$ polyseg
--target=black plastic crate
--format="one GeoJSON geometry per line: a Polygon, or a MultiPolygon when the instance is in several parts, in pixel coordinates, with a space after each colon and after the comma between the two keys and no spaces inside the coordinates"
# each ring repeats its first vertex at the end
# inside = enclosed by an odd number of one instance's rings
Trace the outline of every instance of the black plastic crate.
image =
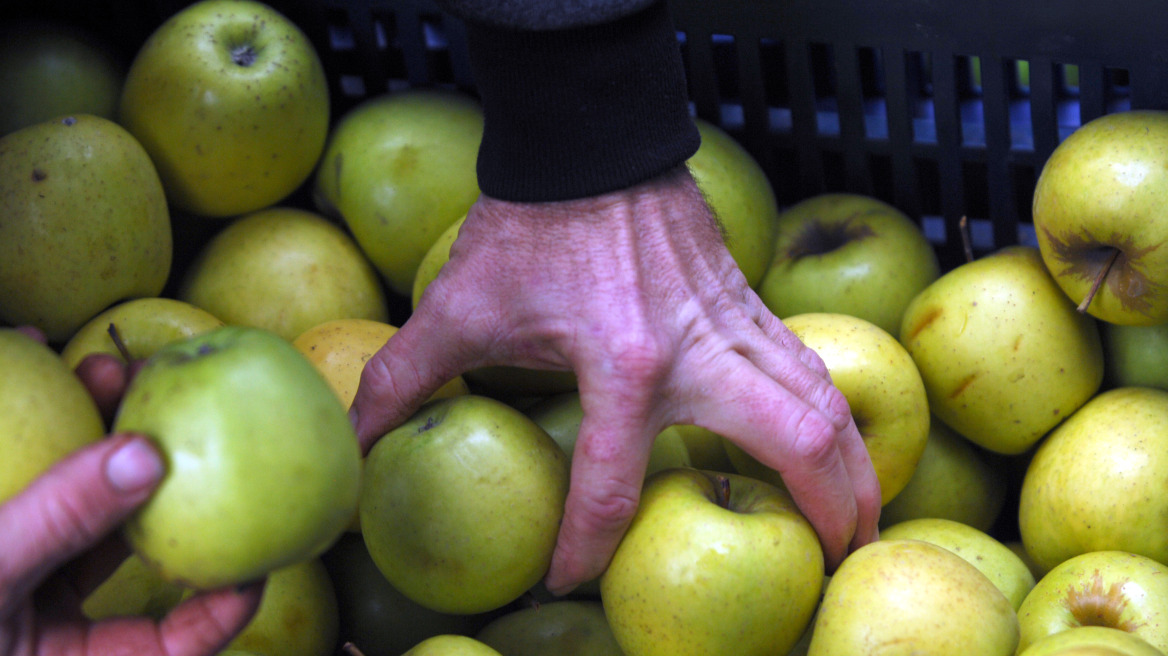
{"type": "MultiPolygon", "coordinates": [[[[850,191],[881,197],[920,221],[947,269],[965,259],[959,224],[967,216],[975,254],[1010,244],[1034,242],[1029,204],[1042,165],[1058,142],[1082,123],[1105,113],[1140,108],[1168,108],[1168,40],[1163,36],[1168,4],[1155,0],[1107,3],[1066,0],[716,0],[670,0],[683,52],[694,114],[725,128],[753,154],[768,173],[782,206],[826,191],[850,191]]],[[[462,24],[428,0],[273,0],[270,4],[291,16],[314,40],[329,75],[335,117],[372,95],[410,87],[447,87],[475,93],[462,24]]],[[[72,19],[113,35],[129,56],[156,25],[188,2],[181,1],[75,3],[50,0],[36,4],[8,3],[4,19],[35,12],[72,19]]]]}

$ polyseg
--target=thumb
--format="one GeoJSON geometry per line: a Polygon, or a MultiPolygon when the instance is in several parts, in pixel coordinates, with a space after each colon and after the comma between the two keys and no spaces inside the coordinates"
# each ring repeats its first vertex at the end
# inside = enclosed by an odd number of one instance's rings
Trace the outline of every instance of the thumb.
{"type": "Polygon", "coordinates": [[[98,542],[118,526],[140,504],[148,498],[164,474],[163,460],[148,439],[139,435],[117,435],[87,446],[71,454],[44,473],[19,494],[0,506],[0,534],[5,536],[4,554],[0,561],[0,589],[8,594],[0,595],[0,617],[8,616],[11,604],[19,604],[51,573],[98,542]]]}

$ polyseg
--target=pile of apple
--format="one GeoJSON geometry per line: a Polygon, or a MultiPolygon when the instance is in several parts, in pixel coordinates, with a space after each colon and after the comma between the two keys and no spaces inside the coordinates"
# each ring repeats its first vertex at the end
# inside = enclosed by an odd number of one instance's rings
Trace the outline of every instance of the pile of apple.
{"type": "Polygon", "coordinates": [[[1136,110],[1097,118],[1064,140],[1042,170],[1033,201],[1037,246],[1011,246],[943,270],[918,224],[885,202],[854,194],[826,193],[781,210],[758,163],[723,130],[698,119],[704,142],[689,165],[724,227],[730,252],[768,307],[820,356],[851,407],[882,487],[881,538],[826,572],[819,540],[772,470],[729,441],[698,426],[671,426],[656,436],[639,509],[606,573],[560,598],[541,585],[555,542],[582,412],[573,374],[498,367],[465,372],[362,456],[346,413],[366,360],[389,339],[445,263],[467,210],[479,195],[473,167],[483,120],[475,99],[452,91],[406,90],[373,97],[341,117],[331,117],[326,74],[310,40],[286,16],[252,0],[200,0],[159,26],[125,71],[76,33],[38,24],[0,46],[0,56],[29,66],[0,65],[8,92],[0,111],[0,348],[0,503],[67,454],[111,431],[138,430],[155,438],[170,467],[157,493],[124,527],[134,554],[87,598],[83,611],[92,619],[134,613],[160,617],[194,591],[269,577],[261,611],[230,648],[259,656],[446,654],[784,654],[1143,655],[1168,653],[1168,219],[1168,113],[1136,110]],[[144,362],[114,417],[102,417],[72,371],[95,351],[144,362]],[[36,51],[75,55],[95,93],[54,93],[37,83],[36,51]],[[31,325],[47,335],[47,346],[11,329],[31,325]]]}

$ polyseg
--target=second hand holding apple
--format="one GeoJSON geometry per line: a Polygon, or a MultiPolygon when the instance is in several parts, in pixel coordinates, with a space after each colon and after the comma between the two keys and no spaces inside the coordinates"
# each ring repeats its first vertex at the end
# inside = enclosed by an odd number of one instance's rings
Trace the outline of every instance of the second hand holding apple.
{"type": "Polygon", "coordinates": [[[876,539],[881,490],[844,396],[832,385],[823,362],[766,309],[736,265],[692,176],[683,166],[629,189],[582,200],[548,203],[513,203],[482,196],[469,213],[449,259],[398,333],[366,364],[350,415],[366,452],[380,436],[409,417],[437,388],[459,374],[482,366],[506,365],[575,371],[585,414],[576,448],[564,519],[546,585],[561,594],[603,572],[636,509],[653,437],[672,424],[697,424],[726,437],[779,472],[797,504],[819,533],[829,572],[851,551],[876,539]]]}

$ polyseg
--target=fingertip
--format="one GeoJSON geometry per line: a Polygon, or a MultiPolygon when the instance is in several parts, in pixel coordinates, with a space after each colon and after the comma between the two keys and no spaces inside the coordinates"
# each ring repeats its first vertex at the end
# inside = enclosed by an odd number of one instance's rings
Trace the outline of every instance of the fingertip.
{"type": "Polygon", "coordinates": [[[107,425],[112,421],[129,381],[129,373],[125,364],[119,359],[112,355],[104,353],[94,353],[86,356],[75,368],[75,372],[91,395],[107,425]]]}

